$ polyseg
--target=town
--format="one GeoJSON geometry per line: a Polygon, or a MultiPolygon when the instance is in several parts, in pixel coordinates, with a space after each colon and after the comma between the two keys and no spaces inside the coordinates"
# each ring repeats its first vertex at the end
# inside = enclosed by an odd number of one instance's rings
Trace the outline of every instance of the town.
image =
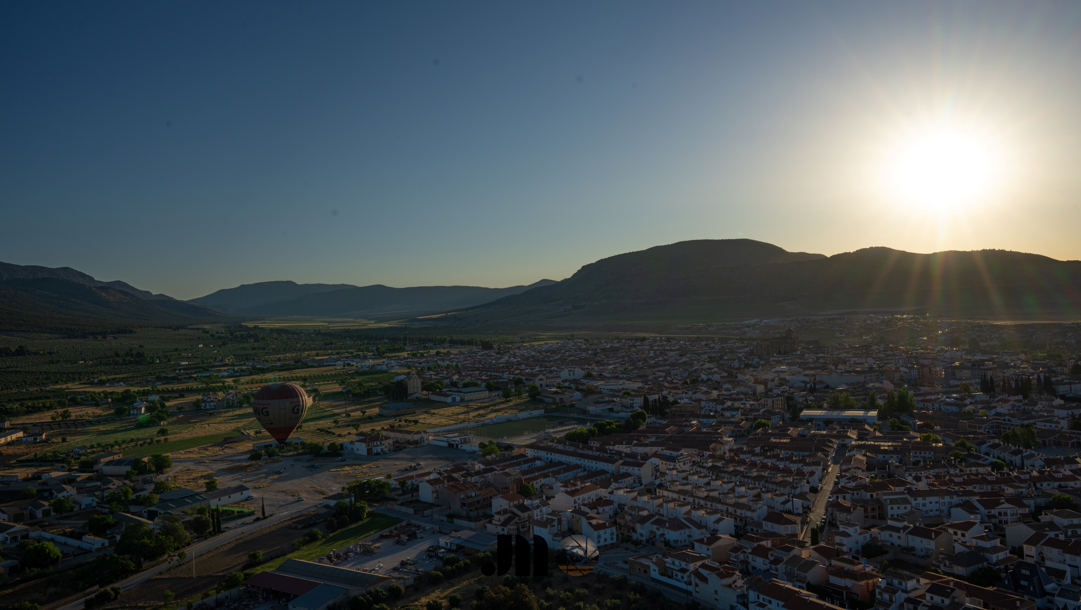
{"type": "MultiPolygon", "coordinates": [[[[398,600],[461,604],[447,586],[491,578],[529,584],[527,567],[481,576],[475,569],[494,561],[501,538],[548,548],[558,560],[547,569],[572,575],[559,551],[572,543],[599,591],[611,578],[679,605],[723,610],[833,608],[1075,608],[1081,567],[1081,402],[1081,364],[1057,354],[1075,350],[1081,333],[1074,323],[1023,329],[898,315],[767,321],[739,325],[742,339],[693,336],[580,338],[459,348],[416,344],[398,356],[324,356],[305,363],[348,373],[339,389],[344,397],[372,392],[352,380],[388,372],[377,420],[340,442],[248,440],[247,450],[220,457],[196,479],[177,477],[203,461],[180,453],[71,451],[78,465],[40,469],[19,461],[0,472],[3,497],[21,497],[0,507],[1,567],[12,583],[56,568],[92,575],[109,554],[138,557],[120,576],[134,579],[146,566],[181,571],[193,539],[209,540],[205,551],[286,523],[299,531],[288,549],[269,541],[226,586],[218,582],[216,604],[242,594],[304,610],[398,600]],[[436,427],[412,424],[449,408],[490,416],[436,427]],[[915,330],[917,344],[901,347],[865,338],[915,330]],[[324,493],[305,499],[278,489],[286,481],[310,484],[324,493]],[[823,342],[824,325],[857,338],[823,342]],[[1044,345],[1044,352],[1011,350],[1008,346],[1044,345]]],[[[239,389],[197,397],[201,411],[245,412],[252,396],[239,389]]],[[[9,425],[0,435],[4,444],[49,443],[46,432],[9,425]]],[[[532,575],[542,607],[557,608],[548,575],[532,575]]],[[[114,586],[93,594],[93,604],[122,605],[114,586]]],[[[131,415],[143,418],[158,396],[132,407],[131,415]]]]}

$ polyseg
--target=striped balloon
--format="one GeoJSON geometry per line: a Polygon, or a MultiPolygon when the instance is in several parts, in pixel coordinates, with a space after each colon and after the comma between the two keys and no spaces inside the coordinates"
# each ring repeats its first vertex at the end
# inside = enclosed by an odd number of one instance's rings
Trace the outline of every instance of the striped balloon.
{"type": "Polygon", "coordinates": [[[255,394],[253,404],[253,411],[257,420],[272,437],[280,443],[285,441],[302,421],[312,401],[305,391],[298,385],[294,383],[273,383],[263,387],[255,394]]]}

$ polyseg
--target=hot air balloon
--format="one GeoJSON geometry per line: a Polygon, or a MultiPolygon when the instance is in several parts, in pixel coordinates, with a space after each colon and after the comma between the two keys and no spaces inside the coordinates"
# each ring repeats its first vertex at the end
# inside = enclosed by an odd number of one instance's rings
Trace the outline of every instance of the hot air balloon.
{"type": "Polygon", "coordinates": [[[272,437],[280,443],[284,443],[303,420],[305,413],[312,403],[311,399],[299,385],[292,383],[272,383],[263,387],[255,394],[253,404],[253,411],[257,420],[267,431],[272,437]]]}

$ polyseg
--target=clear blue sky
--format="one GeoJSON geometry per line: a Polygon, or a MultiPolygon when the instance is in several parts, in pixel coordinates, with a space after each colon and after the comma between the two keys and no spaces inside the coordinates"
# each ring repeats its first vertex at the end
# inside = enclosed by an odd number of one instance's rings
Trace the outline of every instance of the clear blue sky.
{"type": "Polygon", "coordinates": [[[796,250],[831,254],[879,244],[909,250],[1004,248],[1081,259],[1081,164],[1081,3],[651,2],[9,2],[0,4],[0,191],[4,220],[0,261],[73,267],[105,280],[122,279],[142,288],[188,299],[237,284],[279,279],[401,286],[448,284],[503,286],[568,277],[580,266],[606,256],[686,239],[751,237],[796,250]],[[1001,184],[975,206],[938,211],[897,202],[877,182],[879,160],[900,134],[948,115],[989,136],[1007,161],[1001,184]]]}

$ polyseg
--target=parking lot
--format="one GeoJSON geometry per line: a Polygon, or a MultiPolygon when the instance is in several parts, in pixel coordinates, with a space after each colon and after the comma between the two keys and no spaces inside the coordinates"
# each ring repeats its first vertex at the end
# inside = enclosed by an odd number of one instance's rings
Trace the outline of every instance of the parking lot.
{"type": "Polygon", "coordinates": [[[375,555],[367,556],[357,553],[353,558],[340,562],[337,566],[389,575],[396,573],[404,576],[415,574],[412,570],[427,572],[440,565],[442,560],[435,558],[430,559],[424,550],[431,546],[437,546],[441,534],[436,531],[416,528],[419,536],[403,545],[395,543],[393,538],[374,539],[382,545],[375,555]],[[406,566],[404,571],[396,571],[400,562],[406,559],[411,560],[415,563],[406,566]]]}

